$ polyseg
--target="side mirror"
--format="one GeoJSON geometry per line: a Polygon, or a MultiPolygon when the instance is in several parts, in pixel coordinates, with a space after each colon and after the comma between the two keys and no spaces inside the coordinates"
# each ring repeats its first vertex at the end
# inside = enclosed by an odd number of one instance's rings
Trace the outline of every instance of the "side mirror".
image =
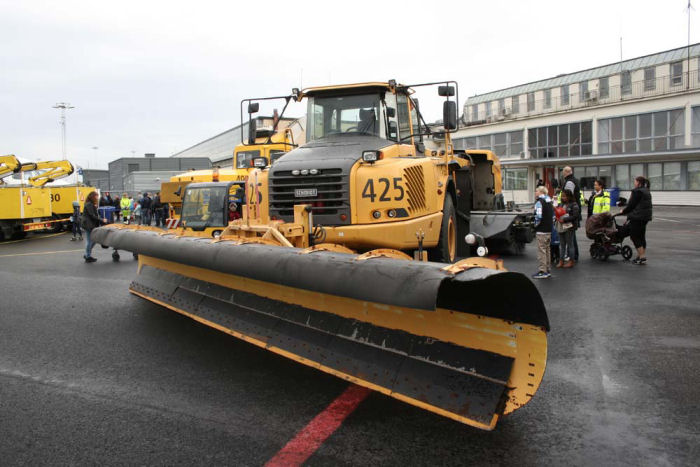
{"type": "Polygon", "coordinates": [[[397,123],[394,121],[390,121],[388,127],[388,137],[391,139],[396,139],[398,136],[398,132],[397,123]]]}
{"type": "Polygon", "coordinates": [[[455,90],[454,86],[450,86],[444,85],[438,87],[438,92],[439,96],[444,97],[450,97],[455,95],[455,90]]]}
{"type": "Polygon", "coordinates": [[[257,124],[257,120],[253,119],[249,120],[248,142],[249,145],[255,144],[256,140],[257,124]]]}
{"type": "Polygon", "coordinates": [[[258,168],[263,168],[267,166],[267,159],[264,157],[253,158],[253,167],[258,168]]]}
{"type": "Polygon", "coordinates": [[[390,118],[394,118],[396,115],[396,109],[392,107],[387,107],[386,112],[387,110],[387,116],[390,118]]]}
{"type": "Polygon", "coordinates": [[[453,101],[445,101],[443,104],[443,116],[444,128],[447,130],[455,130],[457,127],[457,114],[456,103],[453,101]]]}
{"type": "Polygon", "coordinates": [[[259,110],[259,103],[255,102],[256,103],[250,102],[249,101],[248,108],[248,113],[250,114],[257,113],[259,110]]]}

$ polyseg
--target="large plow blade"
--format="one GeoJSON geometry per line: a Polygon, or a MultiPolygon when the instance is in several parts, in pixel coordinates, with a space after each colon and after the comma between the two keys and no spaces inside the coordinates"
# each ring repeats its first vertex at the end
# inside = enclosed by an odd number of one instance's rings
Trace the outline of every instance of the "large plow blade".
{"type": "Polygon", "coordinates": [[[138,275],[129,287],[131,292],[229,334],[289,358],[436,413],[482,429],[493,429],[500,417],[526,404],[537,390],[545,371],[548,321],[542,300],[532,282],[521,274],[481,267],[446,268],[443,264],[383,258],[362,259],[355,255],[322,251],[310,251],[252,243],[177,236],[142,230],[107,228],[94,229],[92,236],[97,243],[139,253],[138,275]]]}

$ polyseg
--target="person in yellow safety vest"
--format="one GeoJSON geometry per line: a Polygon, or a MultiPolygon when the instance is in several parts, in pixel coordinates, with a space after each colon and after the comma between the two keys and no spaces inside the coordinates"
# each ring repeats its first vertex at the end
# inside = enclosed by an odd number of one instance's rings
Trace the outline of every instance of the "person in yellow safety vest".
{"type": "Polygon", "coordinates": [[[588,215],[589,217],[595,214],[599,214],[605,212],[610,212],[610,196],[609,192],[605,191],[605,186],[602,180],[595,180],[594,185],[594,191],[588,201],[588,215]]]}
{"type": "Polygon", "coordinates": [[[123,193],[122,197],[120,201],[121,215],[124,223],[128,223],[131,213],[130,208],[131,210],[131,201],[129,198],[127,193],[123,193]]]}

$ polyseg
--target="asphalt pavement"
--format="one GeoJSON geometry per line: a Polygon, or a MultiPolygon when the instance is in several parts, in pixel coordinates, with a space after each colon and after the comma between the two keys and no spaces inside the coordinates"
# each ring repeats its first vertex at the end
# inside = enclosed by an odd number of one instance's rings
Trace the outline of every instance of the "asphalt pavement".
{"type": "MultiPolygon", "coordinates": [[[[0,465],[128,464],[183,465],[262,465],[274,456],[293,436],[347,388],[348,383],[260,349],[130,294],[127,286],[136,272],[136,263],[127,252],[118,263],[111,262],[111,250],[95,247],[96,264],[83,263],[81,245],[65,235],[33,236],[23,241],[0,243],[0,465]]],[[[547,371],[539,390],[530,404],[501,420],[493,433],[477,430],[373,392],[308,460],[307,465],[696,465],[700,452],[700,246],[700,208],[655,208],[655,219],[648,228],[649,264],[637,267],[615,255],[602,264],[588,256],[588,242],[580,230],[581,261],[571,270],[555,270],[553,279],[536,281],[546,304],[551,325],[547,371]]],[[[504,258],[507,268],[529,274],[536,272],[534,244],[521,256],[504,258]]]]}

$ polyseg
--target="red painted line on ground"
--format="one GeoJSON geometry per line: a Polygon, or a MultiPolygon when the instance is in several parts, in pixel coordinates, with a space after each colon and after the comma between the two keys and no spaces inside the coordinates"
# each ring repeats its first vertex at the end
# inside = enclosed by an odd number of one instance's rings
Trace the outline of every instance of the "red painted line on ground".
{"type": "Polygon", "coordinates": [[[323,443],[330,436],[340,427],[342,423],[371,392],[371,390],[354,384],[349,387],[328,406],[324,411],[320,413],[308,424],[302,429],[270,460],[264,465],[267,467],[292,466],[298,466],[303,464],[323,443]]]}

